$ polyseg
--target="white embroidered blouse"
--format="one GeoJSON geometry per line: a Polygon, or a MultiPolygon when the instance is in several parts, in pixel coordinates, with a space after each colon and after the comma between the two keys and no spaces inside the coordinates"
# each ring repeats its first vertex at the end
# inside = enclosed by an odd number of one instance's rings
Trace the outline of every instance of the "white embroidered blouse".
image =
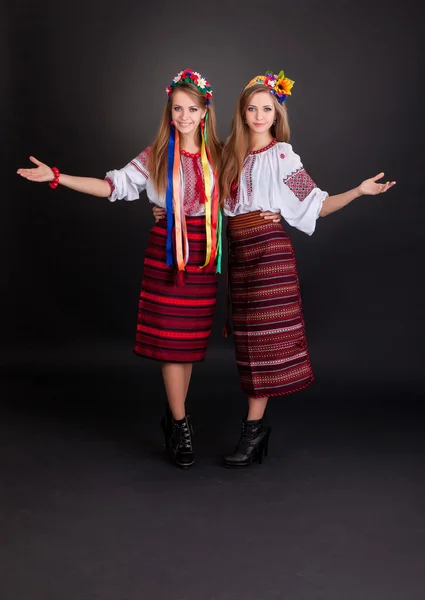
{"type": "MultiPolygon", "coordinates": [[[[105,177],[111,187],[110,202],[123,199],[130,201],[137,200],[141,192],[145,190],[150,202],[162,208],[166,208],[166,202],[165,195],[159,195],[149,175],[147,163],[150,147],[148,147],[122,169],[109,171],[105,177]]],[[[205,206],[203,202],[205,194],[204,187],[204,181],[200,153],[194,154],[181,150],[180,173],[180,193],[183,200],[185,215],[200,216],[205,214],[205,206]]],[[[210,166],[211,188],[214,184],[213,174],[210,166]]]]}
{"type": "Polygon", "coordinates": [[[239,184],[230,198],[226,199],[224,205],[224,214],[230,217],[259,210],[266,211],[280,212],[284,219],[292,226],[310,235],[314,232],[317,219],[321,210],[324,199],[329,195],[319,189],[303,167],[300,157],[294,152],[290,144],[274,140],[270,145],[260,150],[251,152],[246,158],[239,184]]]}

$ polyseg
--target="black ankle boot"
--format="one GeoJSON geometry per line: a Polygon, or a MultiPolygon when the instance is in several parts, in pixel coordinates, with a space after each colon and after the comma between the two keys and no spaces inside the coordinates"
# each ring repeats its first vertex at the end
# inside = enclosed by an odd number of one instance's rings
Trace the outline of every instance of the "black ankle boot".
{"type": "Polygon", "coordinates": [[[194,464],[194,457],[192,439],[193,431],[189,415],[186,415],[184,419],[177,421],[172,417],[171,411],[167,409],[165,417],[162,419],[161,424],[164,434],[166,448],[173,462],[178,466],[182,468],[188,468],[194,464]]]}
{"type": "Polygon", "coordinates": [[[258,460],[261,465],[263,457],[268,455],[268,445],[271,428],[263,425],[261,420],[251,420],[253,421],[242,420],[240,439],[234,453],[224,458],[224,465],[227,467],[241,467],[250,465],[254,460],[258,460]]]}

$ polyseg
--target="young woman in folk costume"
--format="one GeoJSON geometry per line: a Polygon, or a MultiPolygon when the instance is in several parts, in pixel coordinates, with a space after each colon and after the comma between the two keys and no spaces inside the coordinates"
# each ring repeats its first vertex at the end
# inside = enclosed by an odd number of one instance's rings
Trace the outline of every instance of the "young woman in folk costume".
{"type": "Polygon", "coordinates": [[[314,232],[317,218],[339,210],[362,195],[373,195],[386,192],[395,182],[379,183],[383,173],[362,182],[357,188],[332,196],[318,188],[303,167],[300,158],[288,143],[289,131],[287,112],[284,102],[291,91],[294,82],[285,77],[282,70],[278,75],[268,72],[251,80],[241,92],[234,115],[231,133],[224,147],[221,174],[221,192],[224,214],[228,217],[229,261],[233,324],[237,363],[241,386],[248,399],[248,412],[242,422],[241,435],[234,453],[224,458],[225,465],[230,467],[247,466],[255,459],[262,460],[263,453],[267,453],[270,430],[262,421],[269,397],[282,395],[303,389],[314,380],[308,352],[295,258],[290,238],[280,223],[264,220],[260,214],[264,211],[279,211],[287,223],[310,235],[314,232]]]}
{"type": "Polygon", "coordinates": [[[109,171],[104,180],[65,175],[31,157],[37,168],[18,170],[18,174],[32,181],[49,181],[53,189],[59,184],[77,191],[101,197],[108,197],[110,201],[138,199],[141,192],[146,189],[149,200],[158,207],[167,207],[167,219],[155,224],[149,236],[145,257],[136,336],[135,352],[141,356],[161,361],[162,371],[169,407],[162,422],[167,447],[174,462],[181,467],[188,467],[194,463],[191,422],[184,408],[192,371],[192,364],[204,360],[216,303],[217,281],[221,258],[221,213],[219,206],[217,173],[220,165],[222,147],[216,133],[216,121],[210,84],[198,73],[186,69],[180,72],[167,88],[168,102],[164,110],[157,135],[152,144],[122,169],[109,171]]]}

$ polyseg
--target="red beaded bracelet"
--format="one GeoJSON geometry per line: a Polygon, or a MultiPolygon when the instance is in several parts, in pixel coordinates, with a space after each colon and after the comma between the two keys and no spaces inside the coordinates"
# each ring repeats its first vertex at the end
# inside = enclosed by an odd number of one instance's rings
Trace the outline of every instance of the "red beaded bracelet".
{"type": "Polygon", "coordinates": [[[59,179],[60,173],[57,167],[52,167],[51,170],[52,170],[54,174],[54,178],[50,183],[49,181],[49,186],[53,189],[55,189],[59,184],[59,179]]]}

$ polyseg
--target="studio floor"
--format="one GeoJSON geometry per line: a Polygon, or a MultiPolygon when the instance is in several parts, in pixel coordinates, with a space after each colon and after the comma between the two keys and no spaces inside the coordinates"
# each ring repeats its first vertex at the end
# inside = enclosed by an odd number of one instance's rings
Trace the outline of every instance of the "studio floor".
{"type": "Polygon", "coordinates": [[[112,366],[93,355],[72,361],[34,357],[33,363],[5,367],[2,372],[0,422],[1,448],[1,596],[6,600],[68,600],[85,599],[118,600],[322,600],[422,600],[425,596],[425,457],[423,384],[333,380],[322,375],[306,391],[271,400],[266,419],[272,427],[269,456],[263,464],[235,471],[223,468],[220,457],[235,446],[245,405],[233,365],[222,353],[218,361],[208,360],[195,370],[188,402],[195,429],[196,465],[187,472],[168,463],[159,426],[164,400],[157,364],[132,359],[112,366]]]}

